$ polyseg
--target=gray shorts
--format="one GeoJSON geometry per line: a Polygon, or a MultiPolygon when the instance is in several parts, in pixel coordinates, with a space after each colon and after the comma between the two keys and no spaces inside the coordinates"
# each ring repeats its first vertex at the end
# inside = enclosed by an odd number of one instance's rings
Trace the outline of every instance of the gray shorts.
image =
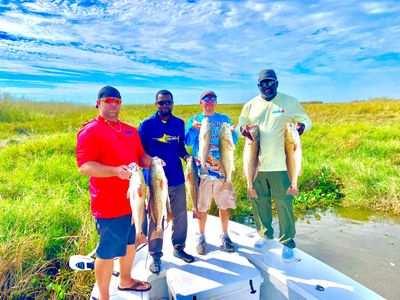
{"type": "Polygon", "coordinates": [[[112,259],[116,257],[121,257],[126,255],[126,251],[127,245],[135,244],[136,233],[134,224],[131,224],[132,215],[125,215],[125,216],[113,218],[95,218],[96,224],[96,229],[99,235],[99,241],[98,246],[96,252],[96,257],[103,259],[112,259]]]}

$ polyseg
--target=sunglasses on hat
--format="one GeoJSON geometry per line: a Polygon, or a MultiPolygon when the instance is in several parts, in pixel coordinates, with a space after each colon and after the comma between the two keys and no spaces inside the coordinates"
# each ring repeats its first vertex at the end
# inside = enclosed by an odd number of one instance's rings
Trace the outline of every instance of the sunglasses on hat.
{"type": "Polygon", "coordinates": [[[114,103],[118,105],[119,105],[123,102],[122,101],[120,98],[114,97],[107,97],[99,99],[101,101],[105,103],[112,104],[110,103],[114,103]]]}
{"type": "Polygon", "coordinates": [[[165,106],[165,105],[169,106],[172,105],[173,101],[169,100],[160,100],[162,101],[157,101],[156,104],[160,106],[165,106]]]}
{"type": "Polygon", "coordinates": [[[217,97],[215,96],[206,96],[201,99],[204,101],[209,102],[209,101],[213,102],[217,101],[217,97]]]}

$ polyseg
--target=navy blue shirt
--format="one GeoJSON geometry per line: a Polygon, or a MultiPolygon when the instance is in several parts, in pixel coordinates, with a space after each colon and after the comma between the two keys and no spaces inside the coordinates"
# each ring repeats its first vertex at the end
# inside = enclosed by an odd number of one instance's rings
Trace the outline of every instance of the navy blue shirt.
{"type": "Polygon", "coordinates": [[[184,141],[185,137],[184,130],[184,121],[181,119],[171,115],[166,122],[163,122],[156,112],[155,114],[141,122],[138,129],[143,147],[146,153],[151,156],[157,156],[166,162],[164,169],[168,182],[168,186],[177,186],[185,182],[182,164],[180,158],[184,158],[188,153],[185,147],[184,141]]]}

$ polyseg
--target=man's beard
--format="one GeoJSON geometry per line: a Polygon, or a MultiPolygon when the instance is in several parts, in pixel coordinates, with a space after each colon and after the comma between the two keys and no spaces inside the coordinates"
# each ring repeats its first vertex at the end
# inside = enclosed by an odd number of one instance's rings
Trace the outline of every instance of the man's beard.
{"type": "Polygon", "coordinates": [[[171,116],[172,112],[171,110],[165,112],[161,111],[158,111],[159,116],[164,117],[166,117],[171,116]]]}

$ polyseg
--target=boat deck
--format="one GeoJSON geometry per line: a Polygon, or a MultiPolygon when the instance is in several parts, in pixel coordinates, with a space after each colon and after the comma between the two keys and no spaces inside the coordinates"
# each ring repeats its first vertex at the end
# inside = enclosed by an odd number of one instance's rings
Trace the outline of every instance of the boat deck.
{"type": "MultiPolygon", "coordinates": [[[[208,253],[203,256],[196,253],[196,240],[198,236],[197,220],[193,220],[188,211],[188,235],[185,251],[195,256],[195,262],[187,264],[172,255],[173,249],[171,241],[171,223],[165,231],[162,262],[162,270],[157,276],[149,271],[149,266],[152,260],[147,251],[147,245],[139,249],[132,270],[132,277],[151,282],[153,287],[150,291],[145,293],[123,292],[117,290],[119,278],[114,276],[109,290],[112,300],[123,299],[195,299],[222,299],[230,292],[226,290],[227,283],[236,278],[238,283],[245,283],[243,288],[248,297],[254,297],[260,299],[383,299],[382,297],[350,278],[304,252],[299,249],[294,249],[295,260],[289,263],[283,262],[281,258],[282,245],[276,240],[270,240],[264,249],[258,251],[252,246],[259,237],[254,229],[238,223],[230,221],[229,226],[230,239],[238,245],[236,253],[227,253],[219,249],[221,228],[219,217],[208,216],[206,227],[206,238],[208,245],[208,253]],[[253,286],[249,287],[248,280],[252,279],[253,286]],[[251,295],[252,289],[258,290],[251,295]],[[218,293],[225,289],[223,294],[218,293]],[[224,281],[224,275],[228,280],[224,281]]],[[[236,291],[237,298],[233,292],[227,299],[244,299],[240,291],[236,291]]],[[[92,298],[97,298],[97,288],[95,284],[92,294],[92,298]]],[[[118,266],[116,262],[114,271],[118,271],[118,266]]],[[[231,289],[238,288],[236,283],[231,289]]]]}

